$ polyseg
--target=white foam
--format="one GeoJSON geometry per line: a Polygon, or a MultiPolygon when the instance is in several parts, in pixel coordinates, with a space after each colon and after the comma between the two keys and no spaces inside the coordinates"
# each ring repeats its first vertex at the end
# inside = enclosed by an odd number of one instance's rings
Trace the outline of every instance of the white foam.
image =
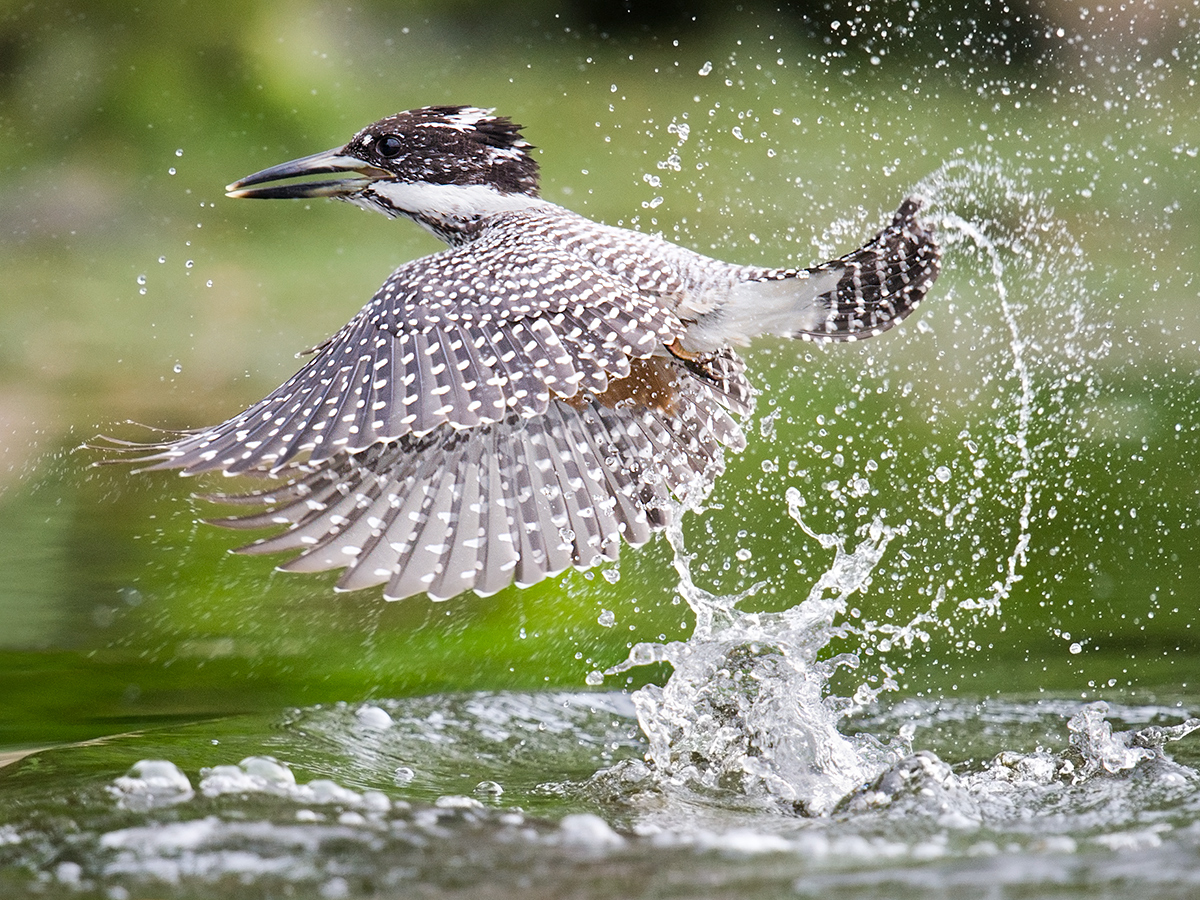
{"type": "Polygon", "coordinates": [[[171,762],[163,760],[141,760],[134,764],[127,774],[116,779],[109,790],[117,799],[120,806],[133,810],[143,811],[153,808],[176,804],[192,799],[194,793],[191,783],[185,774],[171,762]]]}
{"type": "Polygon", "coordinates": [[[606,821],[597,815],[589,813],[577,813],[566,816],[560,823],[559,839],[562,844],[592,850],[606,850],[625,845],[625,839],[610,827],[606,821]]]}

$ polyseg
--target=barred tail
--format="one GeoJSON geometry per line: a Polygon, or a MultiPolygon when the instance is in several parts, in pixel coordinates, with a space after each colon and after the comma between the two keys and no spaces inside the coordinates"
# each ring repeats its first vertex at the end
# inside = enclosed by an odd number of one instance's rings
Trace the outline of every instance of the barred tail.
{"type": "Polygon", "coordinates": [[[940,272],[940,249],[930,229],[917,219],[922,201],[909,197],[898,209],[892,223],[859,249],[837,259],[805,270],[771,270],[734,288],[727,302],[690,327],[684,343],[706,349],[711,344],[745,343],[757,335],[772,334],[819,341],[851,341],[874,337],[896,325],[917,308],[940,272]]]}

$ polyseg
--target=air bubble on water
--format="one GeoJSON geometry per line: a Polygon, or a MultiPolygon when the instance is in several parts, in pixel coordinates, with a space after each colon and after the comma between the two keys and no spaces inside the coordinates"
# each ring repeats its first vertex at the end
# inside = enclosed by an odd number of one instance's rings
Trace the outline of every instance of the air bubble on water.
{"type": "Polygon", "coordinates": [[[494,781],[482,781],[476,785],[474,792],[478,795],[496,798],[500,797],[504,792],[502,785],[494,781]]]}
{"type": "Polygon", "coordinates": [[[385,710],[372,704],[365,704],[356,711],[356,718],[359,723],[368,729],[380,731],[388,729],[394,724],[391,715],[385,710]]]}

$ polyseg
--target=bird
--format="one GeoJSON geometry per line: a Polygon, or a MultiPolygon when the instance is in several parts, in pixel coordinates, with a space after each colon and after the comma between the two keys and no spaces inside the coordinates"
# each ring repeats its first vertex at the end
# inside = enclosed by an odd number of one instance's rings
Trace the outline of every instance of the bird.
{"type": "Polygon", "coordinates": [[[617,559],[621,545],[640,546],[707,495],[731,454],[746,447],[741,422],[752,414],[756,395],[737,350],[764,334],[826,342],[857,341],[886,332],[915,310],[940,273],[940,251],[934,232],[920,220],[921,198],[905,198],[890,223],[852,253],[806,268],[767,268],[722,262],[648,233],[601,224],[540,197],[538,163],[518,124],[492,110],[469,106],[427,106],[387,116],[357,132],[346,145],[266,168],[226,187],[230,198],[273,199],[333,198],[422,226],[449,246],[439,252],[401,264],[349,323],[311,351],[303,367],[269,395],[222,423],[124,447],[141,468],[257,477],[253,490],[206,495],[242,512],[210,521],[233,529],[275,529],[240,551],[293,554],[279,569],[302,572],[341,569],[338,591],[383,586],[383,598],[444,600],[471,591],[484,596],[617,559]]]}

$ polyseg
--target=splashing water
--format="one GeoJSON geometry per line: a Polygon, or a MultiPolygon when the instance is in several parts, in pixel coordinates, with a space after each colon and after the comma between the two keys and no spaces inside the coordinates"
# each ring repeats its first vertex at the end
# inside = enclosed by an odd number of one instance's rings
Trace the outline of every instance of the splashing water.
{"type": "Polygon", "coordinates": [[[868,736],[852,739],[842,736],[835,726],[844,706],[824,696],[830,676],[839,666],[858,666],[852,654],[821,662],[816,658],[833,636],[835,620],[884,554],[893,532],[877,522],[867,537],[848,553],[841,537],[813,534],[825,548],[835,550],[835,559],[801,604],[778,613],[742,613],[734,607],[754,590],[735,596],[715,596],[694,585],[681,529],[677,523],[668,531],[682,594],[697,617],[695,632],[687,642],[636,644],[627,660],[606,672],[613,675],[635,666],[667,661],[675,670],[665,687],[646,686],[632,696],[640,724],[650,743],[646,755],[660,775],[677,783],[694,783],[711,788],[734,788],[751,794],[763,791],[803,812],[826,813],[850,788],[875,774],[878,767],[899,757],[868,736]]]}
{"type": "MultiPolygon", "coordinates": [[[[839,720],[899,686],[886,660],[847,697],[835,696],[830,684],[834,674],[859,670],[862,650],[907,651],[936,629],[961,632],[980,616],[997,616],[1025,567],[1031,539],[1031,520],[1040,491],[1039,467],[1049,442],[1034,443],[1033,416],[1065,408],[1065,387],[1081,380],[1077,370],[1087,355],[1078,348],[1085,339],[1078,284],[1082,269],[1077,246],[1044,203],[994,165],[959,160],[946,165],[922,184],[929,219],[941,235],[948,271],[964,267],[983,277],[1003,329],[1007,358],[1004,374],[989,373],[997,388],[990,405],[970,397],[979,412],[957,435],[974,465],[953,467],[971,472],[952,497],[952,466],[942,463],[901,525],[888,525],[881,501],[859,507],[853,538],[810,529],[801,515],[807,500],[798,486],[786,487],[787,513],[808,537],[835,556],[801,602],[781,612],[743,612],[737,606],[763,589],[761,580],[737,594],[717,595],[696,585],[679,523],[668,531],[679,581],[678,592],[695,614],[695,629],[688,641],[639,643],[607,675],[666,661],[675,670],[664,687],[646,686],[633,695],[654,776],[668,784],[740,791],[806,814],[826,814],[853,790],[898,765],[911,751],[908,728],[886,742],[867,734],[846,737],[838,729],[839,720]],[[928,554],[932,534],[944,537],[944,575],[899,575],[897,590],[911,577],[927,577],[928,606],[903,623],[847,620],[848,598],[865,592],[893,542],[906,551],[920,532],[928,554]],[[1027,337],[1025,321],[1037,305],[1059,319],[1057,327],[1037,340],[1027,337]],[[978,500],[988,491],[1002,498],[995,522],[978,515],[978,500]],[[1002,467],[992,466],[972,436],[988,433],[1002,467]],[[966,561],[953,557],[957,546],[995,547],[966,561]],[[830,655],[832,643],[849,640],[853,649],[830,655]],[[983,202],[992,207],[969,216],[968,206],[983,202]]],[[[853,495],[881,497],[861,474],[855,473],[853,495]]],[[[763,420],[764,437],[775,429],[775,412],[763,420]]]]}

